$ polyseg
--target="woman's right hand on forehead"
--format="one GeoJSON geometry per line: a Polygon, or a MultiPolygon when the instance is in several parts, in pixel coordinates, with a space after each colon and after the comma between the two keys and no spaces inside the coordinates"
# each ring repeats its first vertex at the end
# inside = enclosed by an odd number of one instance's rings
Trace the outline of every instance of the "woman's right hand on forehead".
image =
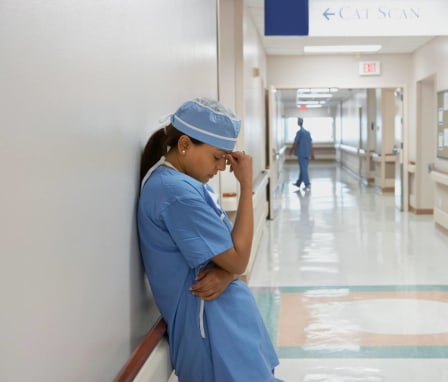
{"type": "Polygon", "coordinates": [[[235,151],[227,154],[226,157],[227,161],[230,166],[230,172],[233,172],[235,176],[242,186],[246,185],[252,187],[252,157],[244,153],[244,151],[235,151]]]}

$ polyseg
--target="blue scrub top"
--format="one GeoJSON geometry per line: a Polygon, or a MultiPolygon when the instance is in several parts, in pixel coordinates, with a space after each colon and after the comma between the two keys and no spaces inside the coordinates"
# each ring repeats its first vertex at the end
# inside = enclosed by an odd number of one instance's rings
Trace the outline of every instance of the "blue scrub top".
{"type": "Polygon", "coordinates": [[[278,359],[255,301],[247,285],[239,280],[234,280],[217,299],[206,303],[188,290],[195,281],[196,275],[205,267],[214,265],[210,260],[215,256],[233,247],[231,235],[232,226],[227,216],[213,199],[210,187],[176,170],[162,166],[153,172],[141,192],[138,208],[138,229],[142,259],[154,298],[168,327],[171,360],[180,382],[245,382],[252,381],[263,382],[280,381],[271,374],[278,363],[278,359]]]}
{"type": "Polygon", "coordinates": [[[294,154],[299,157],[306,157],[310,158],[311,157],[312,149],[312,140],[311,135],[309,131],[302,127],[297,132],[294,140],[298,143],[295,149],[294,154]]]}

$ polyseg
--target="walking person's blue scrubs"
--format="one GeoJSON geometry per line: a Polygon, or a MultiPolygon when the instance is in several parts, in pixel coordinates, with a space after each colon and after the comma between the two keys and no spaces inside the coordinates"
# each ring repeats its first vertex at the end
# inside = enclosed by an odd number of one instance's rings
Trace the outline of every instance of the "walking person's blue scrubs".
{"type": "Polygon", "coordinates": [[[279,361],[255,301],[247,285],[240,280],[233,280],[221,295],[212,301],[205,301],[191,293],[190,286],[195,283],[195,278],[202,269],[215,266],[211,259],[234,246],[231,235],[232,225],[226,214],[221,208],[213,191],[209,186],[173,168],[163,158],[150,170],[143,181],[138,210],[138,224],[140,244],[144,265],[154,298],[167,325],[171,360],[180,382],[264,382],[281,381],[273,376],[273,372],[279,361]]]}
{"type": "Polygon", "coordinates": [[[306,191],[310,189],[311,184],[309,176],[309,162],[312,157],[313,159],[312,138],[310,132],[303,127],[303,119],[299,117],[298,120],[299,129],[296,133],[293,146],[291,150],[292,153],[297,156],[298,160],[299,170],[299,175],[298,180],[293,184],[300,188],[302,183],[304,183],[306,191]]]}

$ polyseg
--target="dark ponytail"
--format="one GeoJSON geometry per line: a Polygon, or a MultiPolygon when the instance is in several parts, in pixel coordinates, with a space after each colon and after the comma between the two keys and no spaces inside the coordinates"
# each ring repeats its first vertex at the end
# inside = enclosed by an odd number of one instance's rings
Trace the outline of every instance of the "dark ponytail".
{"type": "Polygon", "coordinates": [[[141,159],[140,172],[140,181],[142,181],[148,170],[164,155],[168,152],[168,146],[172,147],[176,147],[179,139],[182,133],[175,129],[172,125],[169,125],[156,131],[149,139],[143,151],[141,159]]]}

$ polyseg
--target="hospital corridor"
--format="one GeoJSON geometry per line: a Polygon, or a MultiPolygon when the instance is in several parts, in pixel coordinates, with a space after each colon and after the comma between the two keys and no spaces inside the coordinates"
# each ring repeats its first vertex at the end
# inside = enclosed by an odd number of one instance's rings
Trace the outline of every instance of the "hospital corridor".
{"type": "Polygon", "coordinates": [[[249,282],[279,355],[280,364],[276,371],[276,377],[292,382],[448,382],[448,260],[447,256],[448,238],[434,226],[432,216],[401,212],[396,208],[393,193],[381,193],[374,187],[364,185],[337,164],[312,162],[310,167],[311,191],[300,190],[292,184],[296,177],[296,163],[286,162],[281,175],[281,185],[277,194],[276,218],[267,222],[249,282]]]}
{"type": "Polygon", "coordinates": [[[166,0],[160,1],[0,0],[0,171],[2,175],[0,239],[0,382],[178,382],[206,382],[271,382],[272,377],[287,382],[448,382],[448,22],[448,0],[166,0]],[[311,189],[299,189],[295,183],[308,185],[307,162],[311,189]]]}

